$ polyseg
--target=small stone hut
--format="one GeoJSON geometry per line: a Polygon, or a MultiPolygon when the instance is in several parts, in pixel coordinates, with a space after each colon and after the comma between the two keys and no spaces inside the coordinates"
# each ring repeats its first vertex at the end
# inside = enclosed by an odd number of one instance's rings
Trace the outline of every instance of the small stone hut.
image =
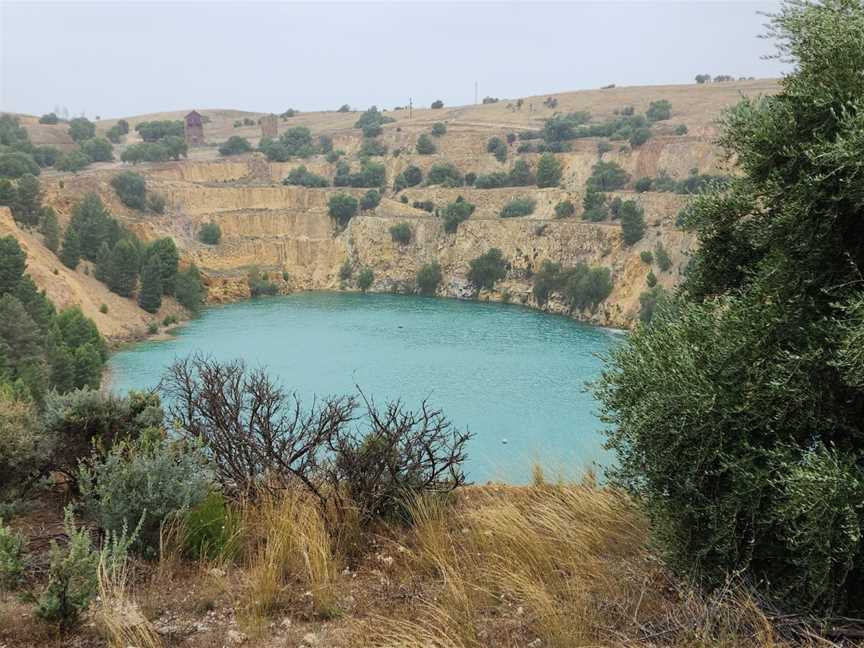
{"type": "Polygon", "coordinates": [[[197,111],[193,110],[185,116],[184,125],[185,140],[188,146],[200,146],[204,144],[203,121],[202,116],[197,111]]]}
{"type": "Polygon", "coordinates": [[[259,120],[259,122],[261,129],[261,133],[262,137],[266,137],[272,139],[276,139],[278,136],[278,117],[274,114],[262,116],[259,120]]]}

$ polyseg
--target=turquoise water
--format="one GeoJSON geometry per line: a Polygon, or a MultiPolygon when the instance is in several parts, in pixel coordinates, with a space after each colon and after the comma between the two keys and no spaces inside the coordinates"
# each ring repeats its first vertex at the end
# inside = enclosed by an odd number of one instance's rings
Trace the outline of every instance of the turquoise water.
{"type": "Polygon", "coordinates": [[[613,332],[517,306],[404,296],[317,292],[254,300],[208,309],[169,340],[142,343],[113,355],[109,362],[112,388],[119,392],[156,385],[165,367],[175,359],[199,350],[220,359],[242,358],[251,366],[263,365],[308,403],[314,395],[352,393],[355,383],[380,403],[399,396],[411,408],[426,397],[454,423],[477,434],[469,446],[467,472],[472,481],[500,480],[518,484],[530,480],[531,463],[537,459],[550,474],[578,475],[584,468],[607,463],[593,397],[585,391],[585,381],[597,377],[602,363],[596,354],[604,352],[621,337],[613,332]]]}

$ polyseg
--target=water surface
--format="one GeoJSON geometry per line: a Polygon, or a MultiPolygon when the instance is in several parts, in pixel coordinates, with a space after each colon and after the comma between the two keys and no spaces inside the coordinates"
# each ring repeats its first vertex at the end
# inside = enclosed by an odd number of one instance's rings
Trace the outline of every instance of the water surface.
{"type": "Polygon", "coordinates": [[[154,386],[172,360],[200,350],[222,360],[242,358],[251,366],[263,365],[306,402],[314,396],[350,393],[356,384],[377,401],[400,397],[412,408],[426,398],[456,424],[477,434],[468,447],[468,475],[473,481],[500,480],[521,484],[529,479],[531,462],[537,460],[551,472],[573,476],[596,462],[603,466],[610,459],[602,448],[594,398],[585,391],[585,381],[598,376],[602,362],[596,357],[616,343],[617,333],[518,306],[392,295],[316,292],[253,300],[209,309],[168,340],[141,343],[113,355],[109,362],[112,388],[117,391],[154,386]]]}

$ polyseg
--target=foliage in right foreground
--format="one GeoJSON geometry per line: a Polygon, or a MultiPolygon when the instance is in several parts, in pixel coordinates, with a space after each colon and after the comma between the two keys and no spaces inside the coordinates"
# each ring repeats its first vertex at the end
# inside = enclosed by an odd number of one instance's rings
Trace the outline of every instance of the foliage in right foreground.
{"type": "Polygon", "coordinates": [[[827,615],[864,613],[864,355],[861,343],[864,338],[864,230],[861,226],[864,125],[864,5],[854,0],[827,0],[817,4],[789,2],[771,22],[781,55],[795,60],[796,71],[783,79],[779,95],[743,101],[725,114],[722,142],[744,174],[727,185],[699,195],[685,211],[684,224],[698,234],[700,244],[691,261],[682,294],[676,299],[645,299],[654,316],[615,351],[596,388],[610,429],[609,444],[620,460],[613,478],[643,504],[673,565],[712,585],[723,585],[730,571],[739,571],[781,607],[827,615]]]}

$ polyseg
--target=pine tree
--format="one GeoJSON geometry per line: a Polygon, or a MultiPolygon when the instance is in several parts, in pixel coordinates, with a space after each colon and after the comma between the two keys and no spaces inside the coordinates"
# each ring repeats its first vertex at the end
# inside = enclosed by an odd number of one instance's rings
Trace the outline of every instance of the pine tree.
{"type": "Polygon", "coordinates": [[[562,176],[562,166],[560,162],[554,155],[547,153],[540,158],[537,169],[537,184],[539,188],[550,187],[558,187],[562,176]]]}
{"type": "Polygon", "coordinates": [[[177,301],[188,310],[193,313],[197,313],[203,301],[203,296],[202,283],[199,270],[193,263],[185,272],[178,273],[176,281],[175,294],[177,301]]]}
{"type": "Polygon", "coordinates": [[[124,237],[112,249],[106,269],[106,282],[110,290],[121,296],[130,297],[135,290],[138,277],[139,260],[136,245],[130,240],[124,237]]]}
{"type": "Polygon", "coordinates": [[[142,274],[141,288],[138,299],[139,306],[150,313],[155,313],[160,308],[161,304],[163,289],[162,278],[162,267],[159,254],[152,254],[144,267],[142,274]]]}
{"type": "Polygon", "coordinates": [[[81,255],[80,241],[77,229],[71,225],[67,228],[64,237],[62,249],[59,256],[62,263],[69,268],[74,270],[78,265],[80,261],[81,255]]]}
{"type": "Polygon", "coordinates": [[[60,243],[60,231],[58,222],[55,211],[50,207],[43,207],[41,211],[40,220],[40,229],[44,239],[44,243],[47,248],[56,254],[58,251],[60,243]]]}
{"type": "Polygon", "coordinates": [[[86,343],[76,349],[74,353],[75,381],[75,388],[82,388],[87,387],[98,390],[101,378],[102,362],[98,351],[91,343],[86,343]]]}
{"type": "Polygon", "coordinates": [[[104,283],[107,283],[108,270],[111,258],[111,250],[107,242],[103,242],[101,245],[94,271],[94,277],[98,280],[104,283]]]}
{"type": "Polygon", "coordinates": [[[0,295],[13,292],[19,283],[23,275],[26,265],[26,255],[21,249],[19,243],[12,235],[0,239],[0,295]]]}
{"type": "Polygon", "coordinates": [[[14,219],[26,226],[31,227],[38,225],[41,208],[42,195],[38,181],[33,175],[27,174],[22,177],[18,182],[17,187],[17,204],[13,212],[14,219]]]}
{"type": "Polygon", "coordinates": [[[159,257],[162,275],[162,285],[164,294],[169,295],[174,294],[179,261],[179,255],[175,243],[171,238],[166,237],[158,239],[149,245],[146,253],[148,257],[156,255],[159,257]]]}

